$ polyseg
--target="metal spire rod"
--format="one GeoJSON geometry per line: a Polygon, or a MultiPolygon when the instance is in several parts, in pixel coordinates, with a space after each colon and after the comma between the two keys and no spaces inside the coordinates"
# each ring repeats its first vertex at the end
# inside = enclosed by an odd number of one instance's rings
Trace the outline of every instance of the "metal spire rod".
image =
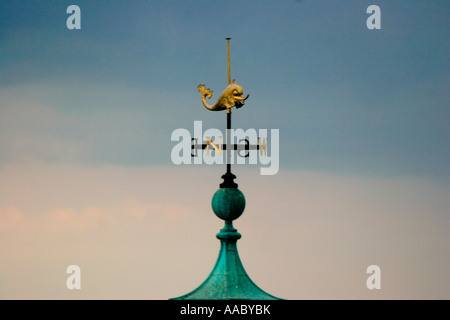
{"type": "MultiPolygon", "coordinates": [[[[227,163],[227,174],[231,173],[231,154],[230,149],[231,129],[231,108],[228,108],[227,111],[227,163]]],[[[228,67],[228,85],[232,84],[231,83],[230,59],[230,42],[231,38],[225,38],[227,41],[227,47],[228,67]]]]}
{"type": "Polygon", "coordinates": [[[232,84],[231,83],[231,79],[230,66],[230,42],[231,38],[226,38],[227,42],[227,59],[228,65],[227,63],[228,67],[228,85],[232,84]]]}
{"type": "MultiPolygon", "coordinates": [[[[228,108],[227,111],[227,163],[227,174],[231,174],[231,154],[230,149],[231,129],[231,108],[228,108]]],[[[230,42],[231,38],[226,38],[227,42],[227,56],[228,76],[228,85],[232,84],[231,83],[230,61],[230,42]]]]}
{"type": "MultiPolygon", "coordinates": [[[[231,112],[231,108],[227,108],[227,144],[226,142],[227,150],[227,160],[226,158],[227,169],[226,173],[222,177],[225,181],[219,186],[224,187],[231,187],[236,188],[239,186],[233,180],[237,177],[231,173],[231,167],[231,112]]],[[[228,77],[228,85],[231,85],[230,59],[230,42],[231,38],[226,38],[227,42],[227,55],[228,77]]]]}
{"type": "Polygon", "coordinates": [[[227,137],[227,173],[231,173],[231,150],[230,146],[231,142],[231,112],[230,112],[228,113],[227,114],[227,131],[226,129],[227,137]]]}

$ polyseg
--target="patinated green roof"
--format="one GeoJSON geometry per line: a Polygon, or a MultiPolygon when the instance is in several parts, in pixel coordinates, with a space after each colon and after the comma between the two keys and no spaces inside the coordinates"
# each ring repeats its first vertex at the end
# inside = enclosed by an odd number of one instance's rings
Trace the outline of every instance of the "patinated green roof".
{"type": "Polygon", "coordinates": [[[280,299],[261,290],[250,278],[247,274],[240,260],[236,244],[237,240],[241,238],[241,234],[234,228],[231,221],[225,221],[225,227],[217,234],[217,238],[221,241],[221,247],[217,261],[212,271],[206,280],[197,288],[191,292],[182,296],[172,299],[175,300],[231,300],[237,299],[248,300],[269,300],[280,299]]]}

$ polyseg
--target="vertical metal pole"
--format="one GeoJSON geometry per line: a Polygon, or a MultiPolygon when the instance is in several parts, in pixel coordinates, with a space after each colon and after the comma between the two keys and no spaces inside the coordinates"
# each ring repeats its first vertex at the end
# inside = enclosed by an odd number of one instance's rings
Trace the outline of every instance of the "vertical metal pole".
{"type": "MultiPolygon", "coordinates": [[[[227,111],[227,173],[231,173],[231,130],[231,108],[228,108],[227,111]]],[[[226,38],[227,42],[227,56],[228,76],[228,85],[232,84],[231,83],[230,62],[230,39],[232,38],[226,38]]]]}
{"type": "Polygon", "coordinates": [[[227,144],[226,148],[227,156],[227,173],[231,173],[231,131],[231,112],[229,113],[227,113],[227,144]]]}
{"type": "MultiPolygon", "coordinates": [[[[238,186],[233,180],[237,177],[231,173],[231,150],[232,146],[231,139],[231,108],[227,108],[227,140],[226,147],[227,157],[226,161],[227,165],[227,172],[221,177],[225,180],[220,184],[220,188],[237,188],[238,186]]],[[[227,42],[228,58],[228,85],[232,84],[231,83],[230,66],[230,49],[229,40],[232,38],[226,38],[227,42]]]]}
{"type": "Polygon", "coordinates": [[[228,65],[227,63],[228,67],[228,85],[232,84],[231,83],[230,65],[230,39],[232,38],[226,38],[227,42],[227,59],[228,65]]]}

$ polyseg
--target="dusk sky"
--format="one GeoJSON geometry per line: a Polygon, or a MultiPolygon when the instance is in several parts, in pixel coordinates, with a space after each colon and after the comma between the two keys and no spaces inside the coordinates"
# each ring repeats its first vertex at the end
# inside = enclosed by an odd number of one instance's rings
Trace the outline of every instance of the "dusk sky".
{"type": "Polygon", "coordinates": [[[224,224],[211,211],[211,198],[219,186],[225,165],[174,165],[170,154],[177,142],[171,141],[172,131],[181,128],[194,131],[194,121],[202,121],[204,130],[211,128],[225,129],[226,112],[210,112],[203,107],[197,85],[203,83],[214,92],[209,104],[213,104],[227,85],[227,64],[226,37],[231,39],[231,77],[251,95],[242,108],[233,110],[233,128],[279,129],[279,172],[274,175],[260,175],[261,164],[234,165],[233,170],[247,202],[245,213],[233,224],[243,236],[238,242],[239,255],[249,276],[262,289],[275,296],[287,299],[449,299],[450,241],[450,144],[449,1],[324,0],[196,1],[4,1],[0,0],[0,299],[168,299],[188,293],[202,283],[214,266],[220,243],[215,237],[224,224]],[[69,290],[66,285],[68,265],[78,265],[81,270],[81,290],[69,290]],[[377,264],[381,270],[381,289],[368,290],[366,267],[377,264]],[[76,4],[81,10],[81,29],[68,30],[66,8],[76,4]],[[375,3],[381,10],[381,29],[369,29],[367,8],[375,3]]]}

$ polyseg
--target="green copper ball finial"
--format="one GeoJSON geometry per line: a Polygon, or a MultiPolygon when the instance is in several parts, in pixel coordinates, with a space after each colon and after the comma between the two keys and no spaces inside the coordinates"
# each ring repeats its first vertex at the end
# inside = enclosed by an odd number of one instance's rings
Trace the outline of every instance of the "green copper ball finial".
{"type": "Polygon", "coordinates": [[[217,217],[223,220],[228,221],[232,221],[240,217],[243,212],[245,208],[245,198],[243,194],[239,189],[235,188],[222,188],[217,190],[212,199],[212,208],[217,217]]]}

